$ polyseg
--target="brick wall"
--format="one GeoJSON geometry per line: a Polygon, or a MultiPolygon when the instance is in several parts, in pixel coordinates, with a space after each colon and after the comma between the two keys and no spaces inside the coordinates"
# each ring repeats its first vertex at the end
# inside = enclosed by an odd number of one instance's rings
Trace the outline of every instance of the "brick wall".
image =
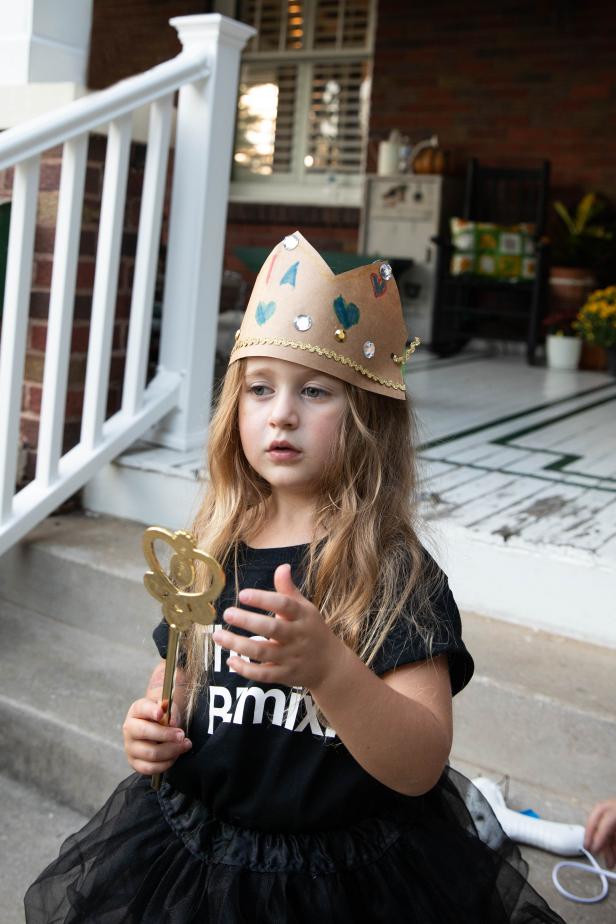
{"type": "MultiPolygon", "coordinates": [[[[34,477],[41,405],[57,207],[61,165],[61,148],[48,151],[42,156],[32,273],[32,283],[20,426],[20,438],[25,451],[21,476],[24,483],[34,477]]],[[[81,422],[92,299],[106,141],[104,137],[91,136],[89,147],[76,284],[64,432],[63,451],[67,451],[78,442],[81,422]]],[[[134,261],[145,152],[143,145],[133,144],[131,151],[127,195],[110,368],[107,417],[120,407],[123,378],[134,261]]],[[[10,197],[12,185],[12,171],[0,172],[0,198],[10,197]]]]}
{"type": "Polygon", "coordinates": [[[168,24],[171,17],[210,12],[212,7],[210,0],[128,0],[94,0],[92,22],[88,78],[88,86],[97,89],[104,88],[126,77],[139,73],[175,56],[180,52],[181,46],[174,28],[168,24]]]}
{"type": "Polygon", "coordinates": [[[253,205],[231,203],[229,207],[225,251],[225,268],[239,272],[248,283],[247,298],[257,274],[249,272],[244,264],[235,254],[235,247],[266,247],[270,249],[292,231],[299,229],[318,250],[357,252],[359,213],[358,209],[348,208],[257,204],[253,205]]]}
{"type": "Polygon", "coordinates": [[[372,169],[377,142],[387,137],[391,128],[398,128],[415,142],[436,132],[444,148],[452,150],[459,166],[472,156],[488,162],[507,163],[546,158],[552,162],[552,191],[570,196],[594,187],[616,201],[616,58],[616,5],[610,0],[589,0],[583,4],[558,0],[505,0],[499,4],[473,0],[460,4],[457,0],[415,0],[379,0],[379,9],[370,128],[372,169]]]}

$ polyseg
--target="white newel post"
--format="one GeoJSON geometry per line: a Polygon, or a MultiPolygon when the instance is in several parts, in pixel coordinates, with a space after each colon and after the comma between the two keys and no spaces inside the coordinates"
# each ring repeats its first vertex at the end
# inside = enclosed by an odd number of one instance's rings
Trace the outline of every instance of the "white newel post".
{"type": "Polygon", "coordinates": [[[0,0],[0,128],[4,129],[56,108],[82,95],[85,91],[88,63],[93,0],[62,0],[58,3],[46,0],[0,0]]]}
{"type": "Polygon", "coordinates": [[[170,22],[177,29],[184,53],[205,52],[211,64],[208,78],[182,87],[179,94],[174,170],[160,349],[160,366],[165,370],[181,373],[183,377],[179,407],[168,415],[148,436],[158,444],[181,450],[192,449],[205,443],[212,393],[218,317],[218,309],[226,228],[226,216],[236,107],[240,52],[256,30],[217,14],[173,18],[170,22]]]}

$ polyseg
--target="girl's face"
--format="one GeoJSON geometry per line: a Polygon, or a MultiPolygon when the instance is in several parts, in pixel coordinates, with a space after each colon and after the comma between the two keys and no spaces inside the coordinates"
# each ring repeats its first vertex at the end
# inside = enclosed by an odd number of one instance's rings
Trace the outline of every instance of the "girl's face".
{"type": "Polygon", "coordinates": [[[270,358],[251,357],[246,360],[245,377],[239,399],[239,429],[243,451],[249,463],[272,487],[303,492],[314,490],[332,445],[336,440],[347,405],[344,382],[325,374],[285,360],[270,358]]]}

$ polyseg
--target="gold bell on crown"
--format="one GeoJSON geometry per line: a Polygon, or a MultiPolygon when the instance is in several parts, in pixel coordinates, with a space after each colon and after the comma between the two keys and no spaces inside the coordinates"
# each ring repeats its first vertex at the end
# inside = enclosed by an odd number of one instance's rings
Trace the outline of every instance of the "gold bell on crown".
{"type": "Polygon", "coordinates": [[[370,391],[404,400],[406,392],[402,365],[418,344],[417,340],[409,342],[397,287],[389,264],[381,260],[336,275],[306,239],[297,231],[283,239],[272,251],[258,274],[230,359],[230,364],[243,357],[266,356],[291,361],[328,374],[370,391]]]}

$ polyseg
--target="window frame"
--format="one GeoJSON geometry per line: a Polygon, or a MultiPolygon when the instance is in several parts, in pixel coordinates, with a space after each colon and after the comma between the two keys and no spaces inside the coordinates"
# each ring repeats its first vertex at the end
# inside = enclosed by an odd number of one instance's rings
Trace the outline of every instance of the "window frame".
{"type": "MultiPolygon", "coordinates": [[[[243,53],[241,62],[272,64],[292,63],[297,66],[297,92],[293,126],[294,148],[292,157],[294,173],[247,179],[231,179],[229,201],[236,203],[297,204],[338,205],[342,207],[360,207],[366,166],[368,138],[362,152],[360,169],[356,174],[326,173],[299,176],[298,171],[302,169],[308,138],[308,119],[312,81],[312,68],[315,63],[343,63],[347,61],[367,61],[373,64],[378,2],[370,0],[366,45],[361,48],[331,49],[298,49],[243,53]]],[[[215,11],[227,15],[238,8],[234,2],[214,2],[215,11]]],[[[312,34],[315,6],[312,2],[308,7],[310,19],[306,29],[312,34]]],[[[368,120],[370,108],[368,104],[368,120]]]]}

